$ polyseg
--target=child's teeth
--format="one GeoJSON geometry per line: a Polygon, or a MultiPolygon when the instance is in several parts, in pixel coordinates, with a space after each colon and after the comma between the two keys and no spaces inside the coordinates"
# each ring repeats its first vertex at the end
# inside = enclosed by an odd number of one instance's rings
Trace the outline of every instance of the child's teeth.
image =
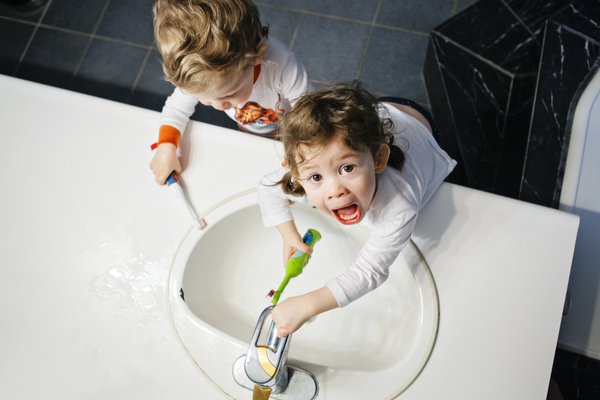
{"type": "Polygon", "coordinates": [[[356,218],[358,213],[358,208],[357,210],[354,214],[350,215],[346,215],[340,214],[338,213],[341,219],[346,220],[350,220],[356,218]]]}

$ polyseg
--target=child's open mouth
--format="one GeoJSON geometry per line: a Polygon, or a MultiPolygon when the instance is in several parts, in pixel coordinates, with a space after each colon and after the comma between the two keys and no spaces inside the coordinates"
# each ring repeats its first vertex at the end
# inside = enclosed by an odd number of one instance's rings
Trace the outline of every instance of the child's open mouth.
{"type": "Polygon", "coordinates": [[[349,225],[350,224],[354,224],[360,221],[361,215],[360,209],[357,204],[352,204],[338,209],[332,210],[334,214],[340,223],[349,225]]]}

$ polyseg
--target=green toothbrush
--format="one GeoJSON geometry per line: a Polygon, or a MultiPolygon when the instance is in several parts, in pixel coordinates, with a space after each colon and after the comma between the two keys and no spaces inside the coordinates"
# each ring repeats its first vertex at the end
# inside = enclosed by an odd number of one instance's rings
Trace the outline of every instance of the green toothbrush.
{"type": "MultiPolygon", "coordinates": [[[[304,266],[305,266],[310,258],[310,254],[307,254],[298,250],[296,250],[289,259],[286,265],[286,273],[283,281],[277,291],[271,290],[267,296],[268,297],[272,297],[272,304],[276,305],[283,291],[291,279],[300,275],[303,271],[304,266]]],[[[322,237],[320,233],[314,229],[308,229],[303,238],[303,242],[310,247],[314,249],[314,246],[322,237]]]]}

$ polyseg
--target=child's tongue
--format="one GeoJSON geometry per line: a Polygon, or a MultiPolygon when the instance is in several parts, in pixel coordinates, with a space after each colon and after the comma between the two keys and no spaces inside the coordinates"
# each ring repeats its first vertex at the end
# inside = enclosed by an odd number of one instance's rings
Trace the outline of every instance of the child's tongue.
{"type": "Polygon", "coordinates": [[[337,212],[341,215],[346,216],[353,215],[356,211],[357,207],[358,206],[354,204],[340,209],[337,209],[337,212]]]}
{"type": "Polygon", "coordinates": [[[352,204],[352,205],[342,208],[335,210],[338,215],[339,220],[340,218],[340,222],[347,221],[349,222],[357,217],[358,210],[358,206],[356,204],[352,204]]]}

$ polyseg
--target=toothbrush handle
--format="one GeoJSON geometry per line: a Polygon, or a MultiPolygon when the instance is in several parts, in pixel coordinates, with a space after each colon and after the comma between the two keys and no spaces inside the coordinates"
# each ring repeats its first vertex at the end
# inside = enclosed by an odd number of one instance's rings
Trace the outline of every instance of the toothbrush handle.
{"type": "Polygon", "coordinates": [[[177,183],[178,185],[179,182],[176,175],[175,171],[172,171],[165,183],[169,186],[175,183],[177,183]]]}
{"type": "MultiPolygon", "coordinates": [[[[294,278],[300,275],[303,271],[304,266],[309,262],[310,255],[298,250],[296,250],[289,259],[286,265],[286,273],[283,281],[278,289],[273,295],[272,304],[276,305],[283,291],[289,282],[291,278],[294,278]]],[[[312,248],[321,238],[321,234],[317,231],[309,228],[303,237],[303,242],[312,248]]]]}
{"type": "Polygon", "coordinates": [[[199,219],[195,211],[186,197],[182,187],[174,170],[167,179],[166,183],[169,188],[173,191],[188,210],[193,219],[194,223],[198,229],[203,229],[206,225],[205,221],[199,219]]]}

